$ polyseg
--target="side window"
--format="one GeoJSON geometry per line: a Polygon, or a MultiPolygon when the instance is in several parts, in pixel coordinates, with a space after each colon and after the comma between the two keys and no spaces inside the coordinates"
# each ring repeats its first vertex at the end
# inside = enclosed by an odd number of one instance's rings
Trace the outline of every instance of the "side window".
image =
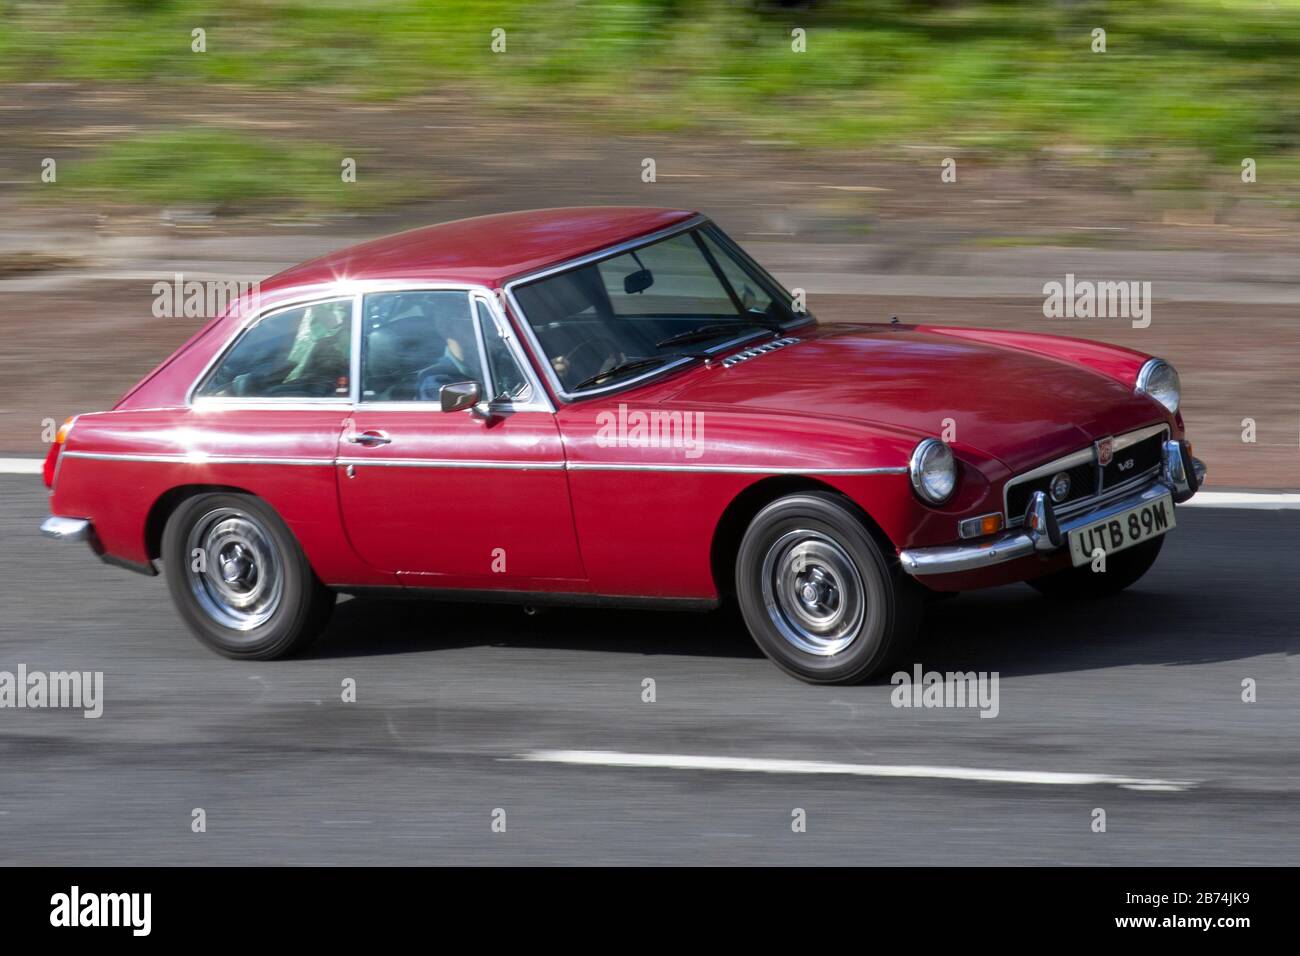
{"type": "Polygon", "coordinates": [[[361,396],[363,401],[439,401],[442,385],[472,381],[483,387],[482,362],[467,292],[456,291],[405,291],[365,295],[363,302],[361,369],[361,396]]]}
{"type": "Polygon", "coordinates": [[[530,386],[522,370],[518,364],[488,306],[482,300],[476,300],[479,321],[483,334],[492,382],[491,394],[487,396],[490,400],[498,401],[526,402],[530,394],[530,386]]]}
{"type": "Polygon", "coordinates": [[[202,397],[279,398],[324,398],[349,396],[352,299],[340,299],[291,309],[264,317],[243,334],[196,394],[202,397]]]}

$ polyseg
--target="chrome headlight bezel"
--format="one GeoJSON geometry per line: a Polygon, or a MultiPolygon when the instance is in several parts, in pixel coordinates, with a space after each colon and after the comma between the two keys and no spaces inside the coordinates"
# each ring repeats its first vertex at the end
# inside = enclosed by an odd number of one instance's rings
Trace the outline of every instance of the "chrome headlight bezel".
{"type": "Polygon", "coordinates": [[[1159,358],[1151,358],[1143,365],[1138,374],[1135,387],[1135,394],[1149,396],[1159,402],[1171,413],[1177,413],[1181,402],[1181,385],[1180,378],[1175,368],[1168,362],[1159,358]]]}
{"type": "Polygon", "coordinates": [[[918,497],[927,504],[940,505],[951,499],[956,489],[956,462],[949,446],[939,439],[927,438],[918,443],[909,460],[908,471],[912,486],[918,497]],[[936,487],[931,476],[942,479],[946,476],[946,490],[942,481],[936,487]]]}

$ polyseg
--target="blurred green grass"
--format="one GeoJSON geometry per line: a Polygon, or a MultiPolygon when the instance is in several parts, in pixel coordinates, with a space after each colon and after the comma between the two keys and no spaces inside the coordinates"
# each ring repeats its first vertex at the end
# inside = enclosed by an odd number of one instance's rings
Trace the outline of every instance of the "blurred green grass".
{"type": "Polygon", "coordinates": [[[357,211],[391,205],[429,192],[403,180],[359,174],[355,183],[341,181],[342,152],[319,144],[296,143],[293,150],[284,150],[281,144],[245,133],[218,128],[195,126],[176,130],[148,132],[112,141],[92,157],[70,163],[60,178],[69,188],[68,199],[92,196],[107,200],[162,206],[206,207],[224,212],[240,212],[268,203],[316,210],[357,211]]]}
{"type": "Polygon", "coordinates": [[[455,2],[320,0],[49,0],[41,2],[0,2],[0,81],[68,79],[112,82],[219,83],[258,88],[326,87],[357,98],[392,98],[448,87],[514,107],[572,108],[580,118],[622,131],[721,129],[805,146],[832,147],[920,143],[1006,155],[1058,148],[1101,162],[1122,162],[1125,154],[1162,152],[1196,156],[1202,163],[1235,167],[1242,157],[1300,152],[1300,3],[1295,0],[1152,0],[1148,2],[903,2],[820,2],[801,10],[758,2],[707,4],[673,0],[463,0],[455,2]],[[791,52],[791,29],[807,30],[807,53],[791,52]],[[207,53],[190,52],[191,30],[206,30],[207,53]],[[1093,28],[1107,30],[1107,53],[1091,52],[1093,28]],[[494,28],[506,30],[506,53],[495,55],[490,48],[494,28]]]}

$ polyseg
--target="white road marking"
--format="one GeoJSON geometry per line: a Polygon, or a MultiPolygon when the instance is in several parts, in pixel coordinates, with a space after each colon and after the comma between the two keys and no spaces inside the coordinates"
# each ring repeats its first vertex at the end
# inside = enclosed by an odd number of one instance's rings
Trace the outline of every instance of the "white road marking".
{"type": "Polygon", "coordinates": [[[42,474],[43,459],[13,458],[0,458],[0,474],[42,474]]]}
{"type": "Polygon", "coordinates": [[[1127,789],[1180,791],[1194,788],[1197,782],[1135,778],[1102,774],[988,769],[917,765],[857,764],[799,760],[666,754],[641,754],[606,751],[538,750],[518,755],[518,759],[540,762],[593,766],[772,773],[779,774],[807,774],[936,779],[1035,785],[1112,785],[1127,789]]]}
{"type": "Polygon", "coordinates": [[[1203,507],[1265,509],[1300,509],[1300,493],[1215,492],[1207,490],[1198,492],[1195,496],[1178,507],[1203,507]]]}

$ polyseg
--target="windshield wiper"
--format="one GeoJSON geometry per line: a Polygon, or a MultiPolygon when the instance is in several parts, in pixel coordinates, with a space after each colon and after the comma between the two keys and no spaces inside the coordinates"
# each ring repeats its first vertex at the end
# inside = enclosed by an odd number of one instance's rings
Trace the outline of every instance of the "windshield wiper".
{"type": "Polygon", "coordinates": [[[640,369],[658,365],[674,360],[680,356],[657,356],[632,360],[621,363],[587,378],[572,387],[572,391],[577,391],[607,379],[613,377],[640,369]]]}
{"type": "Polygon", "coordinates": [[[766,328],[774,333],[780,330],[779,326],[756,320],[745,319],[730,322],[709,324],[675,334],[655,343],[655,348],[662,348],[678,344],[683,344],[715,338],[722,334],[739,328],[754,327],[766,328]]]}

